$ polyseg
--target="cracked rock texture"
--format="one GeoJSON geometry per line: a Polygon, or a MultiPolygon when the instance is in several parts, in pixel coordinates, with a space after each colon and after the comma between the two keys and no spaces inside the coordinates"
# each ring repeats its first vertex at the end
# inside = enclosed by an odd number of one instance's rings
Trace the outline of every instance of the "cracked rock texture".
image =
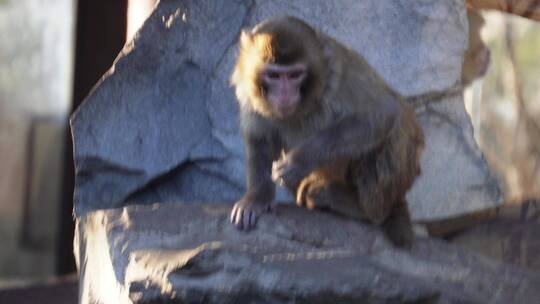
{"type": "MultiPolygon", "coordinates": [[[[241,28],[249,28],[266,17],[283,14],[296,15],[364,55],[393,87],[406,96],[443,91],[458,85],[468,29],[463,0],[425,1],[391,0],[344,1],[308,0],[272,0],[258,1],[218,0],[212,1],[162,0],[133,41],[127,44],[112,67],[74,115],[71,122],[74,138],[76,172],[75,213],[79,216],[93,210],[119,207],[129,203],[225,201],[232,202],[242,195],[245,183],[243,146],[237,123],[237,107],[229,79],[236,51],[236,43],[241,28]]],[[[501,203],[500,191],[473,139],[471,126],[460,95],[418,108],[418,113],[426,134],[427,147],[422,156],[423,174],[415,185],[409,196],[413,218],[420,221],[444,219],[496,206],[501,203]]],[[[291,199],[282,190],[279,195],[280,200],[291,199]]]]}
{"type": "Polygon", "coordinates": [[[385,239],[381,231],[371,226],[325,213],[298,208],[288,205],[278,205],[274,212],[261,217],[257,229],[248,233],[238,231],[228,222],[229,204],[158,204],[150,206],[132,206],[114,210],[92,212],[78,218],[76,237],[78,242],[79,265],[84,265],[80,280],[81,294],[80,303],[282,303],[537,303],[540,296],[540,275],[470,253],[450,244],[430,239],[418,239],[410,252],[395,249],[385,239]]]}

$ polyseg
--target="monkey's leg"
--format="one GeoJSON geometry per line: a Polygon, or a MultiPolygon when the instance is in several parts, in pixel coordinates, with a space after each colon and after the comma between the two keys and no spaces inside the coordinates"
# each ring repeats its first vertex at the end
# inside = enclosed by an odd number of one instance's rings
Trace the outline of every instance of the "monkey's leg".
{"type": "Polygon", "coordinates": [[[352,178],[356,187],[358,203],[363,213],[367,218],[371,222],[382,227],[388,238],[394,245],[405,248],[410,248],[413,241],[413,232],[407,204],[404,198],[405,190],[410,187],[409,183],[404,184],[408,175],[401,174],[396,164],[392,162],[392,158],[388,157],[387,150],[368,159],[364,162],[358,162],[353,170],[352,178]]]}
{"type": "MultiPolygon", "coordinates": [[[[363,195],[359,196],[359,208],[363,213],[368,221],[381,226],[389,240],[396,246],[404,248],[411,248],[414,237],[413,228],[407,204],[404,198],[402,199],[392,199],[384,196],[379,197],[372,192],[370,198],[363,195]]],[[[383,191],[390,192],[393,190],[385,189],[378,189],[378,191],[383,191]]],[[[358,193],[362,193],[361,189],[358,193]]]]}
{"type": "Polygon", "coordinates": [[[411,248],[414,238],[414,234],[411,220],[406,201],[403,199],[395,203],[394,207],[391,212],[387,219],[383,222],[382,226],[388,238],[397,246],[408,249],[411,248]]]}
{"type": "Polygon", "coordinates": [[[372,155],[362,160],[360,160],[353,164],[351,168],[350,179],[355,188],[359,207],[362,211],[369,221],[377,225],[381,225],[389,215],[398,196],[396,191],[397,185],[395,184],[396,178],[395,173],[387,169],[383,169],[386,165],[380,166],[382,155],[372,155]]]}

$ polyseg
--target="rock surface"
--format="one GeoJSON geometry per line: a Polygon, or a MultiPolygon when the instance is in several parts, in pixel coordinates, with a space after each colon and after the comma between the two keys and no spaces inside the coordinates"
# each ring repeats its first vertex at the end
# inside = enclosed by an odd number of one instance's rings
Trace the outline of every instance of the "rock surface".
{"type": "MultiPolygon", "coordinates": [[[[224,201],[235,201],[244,191],[244,158],[242,141],[238,131],[236,102],[228,81],[236,51],[236,42],[241,29],[250,27],[267,17],[280,14],[296,15],[364,55],[391,85],[406,96],[447,90],[458,83],[467,40],[467,23],[464,3],[460,0],[437,1],[377,0],[361,1],[289,0],[248,1],[232,0],[196,1],[162,0],[133,41],[126,46],[111,69],[72,118],[76,169],[75,212],[77,216],[96,209],[119,207],[129,203],[224,201]]],[[[460,96],[418,108],[418,113],[427,137],[427,147],[422,157],[423,174],[409,195],[413,219],[424,221],[443,219],[495,206],[501,203],[500,191],[473,139],[469,120],[460,96]]],[[[288,197],[281,192],[279,198],[285,201],[288,197]]]]}
{"type": "Polygon", "coordinates": [[[181,204],[156,205],[149,206],[134,206],[114,210],[93,212],[79,218],[76,243],[81,267],[81,303],[174,303],[506,303],[536,303],[540,297],[540,275],[468,253],[453,245],[430,239],[418,239],[411,253],[393,248],[377,228],[329,214],[283,205],[277,207],[274,212],[260,218],[257,229],[248,233],[237,231],[228,221],[230,205],[210,204],[197,205],[181,204]]]}
{"type": "Polygon", "coordinates": [[[487,221],[470,229],[454,235],[451,239],[452,243],[468,248],[473,251],[497,260],[527,268],[533,271],[540,273],[540,200],[527,201],[522,204],[505,204],[497,210],[497,214],[487,221]]]}

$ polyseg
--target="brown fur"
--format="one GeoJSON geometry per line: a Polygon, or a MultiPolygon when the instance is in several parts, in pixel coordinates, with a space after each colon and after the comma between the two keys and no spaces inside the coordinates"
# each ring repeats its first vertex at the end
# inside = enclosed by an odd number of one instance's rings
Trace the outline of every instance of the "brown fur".
{"type": "Polygon", "coordinates": [[[410,246],[412,239],[412,230],[404,196],[420,173],[419,157],[424,144],[423,134],[412,110],[386,83],[360,55],[294,17],[281,17],[266,21],[256,26],[250,34],[242,33],[240,54],[232,78],[241,107],[241,127],[246,138],[248,182],[247,194],[233,207],[231,219],[240,229],[249,229],[263,210],[267,209],[273,198],[273,186],[271,178],[283,183],[296,194],[298,204],[310,208],[329,209],[342,214],[382,225],[393,242],[401,246],[410,246]],[[309,77],[302,87],[303,98],[299,110],[288,118],[276,118],[269,109],[258,74],[265,63],[292,64],[297,62],[306,63],[309,77]]]}

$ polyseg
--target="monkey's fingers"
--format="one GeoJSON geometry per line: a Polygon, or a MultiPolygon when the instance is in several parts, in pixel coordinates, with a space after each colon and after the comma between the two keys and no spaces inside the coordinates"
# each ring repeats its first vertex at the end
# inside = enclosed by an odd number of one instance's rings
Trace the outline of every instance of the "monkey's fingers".
{"type": "Polygon", "coordinates": [[[249,230],[254,228],[256,224],[258,216],[256,211],[252,209],[244,208],[240,206],[235,205],[231,213],[230,220],[235,227],[240,230],[249,230]]]}
{"type": "Polygon", "coordinates": [[[236,221],[237,215],[237,204],[235,204],[232,209],[230,215],[230,221],[231,223],[236,225],[237,219],[236,221]]]}
{"type": "Polygon", "coordinates": [[[251,228],[255,227],[258,217],[257,213],[253,210],[250,210],[248,220],[248,224],[251,228]]]}
{"type": "Polygon", "coordinates": [[[277,184],[281,186],[290,186],[295,183],[294,182],[294,171],[292,167],[291,167],[289,163],[282,161],[277,161],[279,162],[274,162],[272,168],[272,180],[277,184]]]}
{"type": "Polygon", "coordinates": [[[237,205],[235,205],[231,213],[231,222],[236,228],[240,230],[244,230],[243,220],[244,214],[243,216],[244,211],[245,210],[237,205]]]}
{"type": "Polygon", "coordinates": [[[275,161],[272,165],[272,172],[271,177],[274,182],[278,184],[283,185],[283,179],[281,175],[282,168],[281,170],[282,165],[280,163],[276,162],[275,161]]]}

